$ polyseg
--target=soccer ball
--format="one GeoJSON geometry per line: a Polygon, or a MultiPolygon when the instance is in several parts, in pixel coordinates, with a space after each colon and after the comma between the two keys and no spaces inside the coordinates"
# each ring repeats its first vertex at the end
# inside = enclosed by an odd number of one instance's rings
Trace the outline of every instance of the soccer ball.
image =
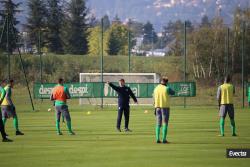
{"type": "Polygon", "coordinates": [[[87,115],[90,115],[92,113],[89,111],[88,110],[87,115]]]}
{"type": "Polygon", "coordinates": [[[147,114],[148,112],[148,110],[145,110],[144,113],[147,114]]]}

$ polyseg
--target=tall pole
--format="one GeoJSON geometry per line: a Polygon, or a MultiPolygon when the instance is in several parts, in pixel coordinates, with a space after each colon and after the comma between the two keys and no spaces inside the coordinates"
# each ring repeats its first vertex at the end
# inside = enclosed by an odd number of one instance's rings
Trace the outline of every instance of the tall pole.
{"type": "Polygon", "coordinates": [[[6,17],[7,15],[7,25],[6,34],[7,32],[6,39],[7,37],[6,42],[7,55],[8,61],[8,80],[10,80],[10,54],[9,39],[9,26],[10,28],[9,21],[10,21],[9,18],[10,20],[9,16],[9,12],[8,10],[6,17]]]}
{"type": "Polygon", "coordinates": [[[242,48],[241,52],[242,60],[242,107],[244,108],[245,99],[244,92],[244,64],[245,50],[245,21],[243,21],[242,28],[242,42],[241,40],[242,44],[242,48]]]}
{"type": "Polygon", "coordinates": [[[131,33],[129,28],[128,30],[128,71],[130,74],[131,62],[131,33]]]}
{"type": "MultiPolygon", "coordinates": [[[[19,47],[18,45],[17,47],[18,53],[21,64],[22,69],[25,79],[26,85],[28,90],[29,96],[33,111],[35,110],[34,107],[33,101],[32,98],[31,93],[28,82],[26,72],[25,70],[23,61],[19,47]]],[[[8,21],[11,23],[10,28],[11,26],[12,33],[14,36],[14,41],[16,45],[18,42],[17,34],[16,33],[14,29],[13,19],[12,21],[12,19],[8,21]]]]}
{"type": "Polygon", "coordinates": [[[41,30],[39,27],[39,32],[38,45],[38,52],[40,59],[40,82],[42,85],[42,61],[41,48],[41,30]]]}
{"type": "MultiPolygon", "coordinates": [[[[41,46],[41,28],[39,28],[39,32],[38,36],[39,34],[38,41],[38,52],[40,60],[40,83],[43,84],[43,74],[42,76],[43,66],[42,68],[43,64],[42,61],[41,46]]],[[[41,100],[43,103],[43,97],[41,96],[42,97],[41,100]]]]}
{"type": "Polygon", "coordinates": [[[227,31],[226,46],[226,74],[229,74],[229,45],[230,31],[229,27],[228,26],[227,31]]]}
{"type": "Polygon", "coordinates": [[[103,108],[103,92],[104,94],[103,90],[104,92],[103,77],[103,70],[104,72],[103,65],[103,60],[104,62],[103,57],[104,55],[103,51],[104,47],[103,48],[104,36],[103,38],[104,32],[104,28],[103,17],[101,20],[101,108],[103,108]]]}
{"type": "MultiPolygon", "coordinates": [[[[187,59],[187,46],[186,48],[187,42],[187,32],[186,31],[187,27],[187,23],[185,20],[184,27],[184,82],[188,81],[187,80],[186,73],[187,61],[186,63],[187,59]]],[[[186,97],[184,97],[184,108],[186,108],[186,97]]]]}
{"type": "Polygon", "coordinates": [[[154,56],[154,32],[152,27],[151,37],[152,35],[152,39],[151,43],[152,41],[151,46],[152,44],[151,48],[152,52],[152,56],[154,56]]]}

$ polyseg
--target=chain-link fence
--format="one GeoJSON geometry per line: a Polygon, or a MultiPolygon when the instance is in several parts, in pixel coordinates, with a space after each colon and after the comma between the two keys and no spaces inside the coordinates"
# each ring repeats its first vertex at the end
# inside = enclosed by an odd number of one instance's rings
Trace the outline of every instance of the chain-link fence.
{"type": "MultiPolygon", "coordinates": [[[[154,25],[149,22],[145,22],[131,19],[124,23],[118,20],[106,25],[104,20],[88,29],[88,55],[79,55],[63,54],[59,55],[48,52],[46,47],[43,43],[43,32],[39,32],[41,46],[37,48],[27,37],[27,33],[21,32],[20,37],[19,44],[22,54],[24,68],[27,74],[27,78],[32,88],[36,82],[49,83],[56,82],[57,77],[61,77],[65,78],[66,82],[79,82],[79,73],[155,73],[161,76],[168,76],[170,82],[182,82],[189,81],[196,82],[196,97],[184,98],[174,98],[172,104],[175,105],[188,105],[208,106],[217,105],[216,98],[217,87],[222,83],[225,75],[230,74],[233,78],[233,82],[236,87],[236,105],[239,106],[247,105],[246,91],[248,87],[246,83],[249,82],[250,62],[250,27],[249,20],[242,21],[231,25],[225,25],[221,19],[219,18],[210,21],[208,20],[198,24],[191,23],[190,21],[178,21],[154,25]]],[[[25,81],[20,60],[16,48],[11,55],[3,51],[0,56],[0,64],[1,68],[0,75],[0,79],[9,78],[15,78],[18,88],[25,87],[25,81]]],[[[107,82],[101,76],[99,82],[107,82]]],[[[26,92],[22,89],[22,95],[26,92]]]]}

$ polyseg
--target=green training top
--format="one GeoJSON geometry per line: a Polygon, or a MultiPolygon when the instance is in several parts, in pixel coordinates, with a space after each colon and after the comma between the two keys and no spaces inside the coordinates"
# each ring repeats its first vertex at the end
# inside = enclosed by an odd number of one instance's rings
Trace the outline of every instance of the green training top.
{"type": "MultiPolygon", "coordinates": [[[[0,86],[0,92],[1,96],[0,97],[0,101],[3,101],[4,97],[5,99],[6,91],[4,90],[5,89],[0,86]]],[[[0,105],[1,105],[1,104],[0,103],[0,105]]]]}

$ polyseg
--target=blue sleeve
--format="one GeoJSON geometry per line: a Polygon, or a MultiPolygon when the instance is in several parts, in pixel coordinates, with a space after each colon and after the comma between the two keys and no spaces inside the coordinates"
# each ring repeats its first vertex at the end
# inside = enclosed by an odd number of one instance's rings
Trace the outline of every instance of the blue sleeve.
{"type": "Polygon", "coordinates": [[[137,102],[137,98],[136,97],[130,88],[129,89],[129,94],[132,98],[134,101],[135,102],[137,102]]]}
{"type": "Polygon", "coordinates": [[[109,83],[109,86],[113,89],[118,92],[120,92],[120,91],[119,87],[114,85],[115,84],[109,83]]]}
{"type": "Polygon", "coordinates": [[[169,87],[167,87],[167,91],[168,95],[175,95],[175,91],[169,87]]]}

